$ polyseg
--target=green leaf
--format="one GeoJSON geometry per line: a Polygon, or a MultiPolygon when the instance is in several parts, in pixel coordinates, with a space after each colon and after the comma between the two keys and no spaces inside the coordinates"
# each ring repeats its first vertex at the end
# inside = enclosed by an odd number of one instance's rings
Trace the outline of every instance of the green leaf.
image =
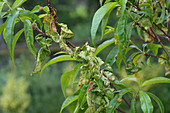
{"type": "Polygon", "coordinates": [[[144,113],[153,113],[153,106],[151,102],[151,100],[147,93],[146,93],[142,91],[140,91],[139,94],[141,105],[141,107],[144,113]]]}
{"type": "Polygon", "coordinates": [[[127,24],[127,29],[126,27],[127,31],[127,38],[129,41],[132,33],[133,23],[134,22],[131,22],[127,24]]]}
{"type": "Polygon", "coordinates": [[[85,104],[85,101],[82,101],[86,98],[86,94],[89,87],[87,83],[86,85],[84,85],[81,89],[79,94],[79,98],[78,101],[81,109],[83,109],[83,105],[85,104]]]}
{"type": "Polygon", "coordinates": [[[15,65],[14,58],[14,49],[17,41],[21,34],[23,33],[24,29],[22,29],[16,33],[13,40],[12,45],[12,57],[11,58],[14,65],[15,65]]]}
{"type": "Polygon", "coordinates": [[[109,107],[107,107],[106,112],[107,113],[115,113],[113,112],[117,109],[116,108],[122,103],[117,101],[119,97],[118,96],[117,94],[111,101],[110,100],[109,107]]]}
{"type": "Polygon", "coordinates": [[[100,4],[101,7],[103,3],[103,0],[99,0],[100,4]]]}
{"type": "Polygon", "coordinates": [[[0,27],[0,34],[1,34],[3,30],[4,30],[6,26],[6,22],[4,22],[0,27]]]}
{"type": "Polygon", "coordinates": [[[147,93],[151,98],[155,100],[158,105],[160,109],[161,113],[164,113],[164,106],[161,100],[155,95],[151,93],[147,92],[147,93]]]}
{"type": "Polygon", "coordinates": [[[116,63],[119,70],[120,70],[120,67],[123,60],[123,58],[120,52],[120,50],[117,55],[116,63]]]}
{"type": "Polygon", "coordinates": [[[77,95],[73,96],[71,96],[67,97],[65,101],[63,103],[61,108],[60,113],[62,113],[63,109],[78,99],[80,97],[77,95]]]}
{"type": "Polygon", "coordinates": [[[128,81],[126,80],[135,81],[137,84],[138,82],[138,86],[140,84],[139,80],[135,77],[127,77],[125,78],[124,78],[119,82],[128,81]]]}
{"type": "Polygon", "coordinates": [[[5,3],[6,2],[0,2],[0,13],[3,13],[1,12],[3,7],[5,3]]]}
{"type": "Polygon", "coordinates": [[[66,89],[68,85],[72,75],[73,75],[74,71],[74,70],[67,72],[62,75],[61,78],[61,85],[64,96],[65,98],[66,96],[66,89]]]}
{"type": "Polygon", "coordinates": [[[55,63],[63,61],[71,61],[69,60],[73,61],[77,61],[77,59],[73,58],[68,55],[60,55],[62,56],[58,56],[52,59],[47,63],[42,67],[44,68],[42,68],[40,73],[42,73],[43,70],[48,66],[55,63]]]}
{"type": "Polygon", "coordinates": [[[113,64],[116,60],[115,56],[117,55],[119,50],[118,47],[119,46],[115,46],[110,52],[107,57],[105,63],[108,63],[109,65],[113,65],[113,64]]]}
{"type": "Polygon", "coordinates": [[[35,14],[32,14],[35,12],[31,12],[27,10],[23,10],[21,11],[20,12],[20,16],[25,16],[33,19],[37,21],[40,25],[42,28],[43,25],[40,18],[35,14]]]}
{"type": "Polygon", "coordinates": [[[101,41],[103,39],[105,31],[106,26],[108,22],[109,16],[111,12],[110,10],[107,14],[106,13],[102,20],[101,27],[102,32],[101,37],[101,41]]]}
{"type": "Polygon", "coordinates": [[[152,17],[153,15],[153,10],[150,8],[146,9],[142,9],[144,10],[138,12],[138,14],[144,14],[148,16],[154,18],[152,17]]]}
{"type": "Polygon", "coordinates": [[[37,5],[29,12],[34,13],[38,13],[39,12],[39,8],[42,6],[38,5],[37,5]]]}
{"type": "Polygon", "coordinates": [[[118,36],[121,43],[121,44],[118,45],[122,45],[123,46],[126,41],[126,29],[127,21],[127,17],[128,16],[124,15],[119,19],[117,28],[118,30],[118,36]]]}
{"type": "Polygon", "coordinates": [[[116,7],[115,4],[112,3],[107,10],[107,11],[105,15],[102,20],[101,26],[102,34],[101,39],[102,41],[104,34],[105,36],[105,29],[108,22],[109,16],[112,10],[116,7]]]}
{"type": "Polygon", "coordinates": [[[144,82],[142,85],[142,87],[143,87],[150,84],[159,83],[170,83],[170,79],[163,77],[156,77],[154,78],[153,78],[144,82]]]}
{"type": "Polygon", "coordinates": [[[113,38],[111,39],[106,41],[99,45],[95,53],[95,55],[96,55],[105,48],[114,43],[115,41],[115,39],[113,38]]]}
{"type": "Polygon", "coordinates": [[[15,64],[13,59],[13,55],[14,57],[12,50],[13,50],[12,46],[13,48],[13,35],[15,23],[19,13],[20,12],[16,10],[12,10],[11,13],[11,14],[7,19],[5,26],[6,29],[5,34],[5,40],[7,44],[9,51],[10,56],[15,67],[15,64]]]}
{"type": "Polygon", "coordinates": [[[148,43],[147,46],[147,48],[151,50],[151,52],[152,50],[154,54],[157,55],[158,51],[159,47],[160,49],[159,45],[151,43],[148,43]]]}
{"type": "Polygon", "coordinates": [[[26,42],[29,49],[34,56],[35,59],[36,57],[36,50],[34,46],[34,39],[32,25],[30,21],[31,20],[24,20],[24,29],[26,42]]]}
{"type": "Polygon", "coordinates": [[[131,113],[137,113],[136,105],[136,101],[134,97],[131,101],[131,113]]]}
{"type": "Polygon", "coordinates": [[[159,19],[156,23],[158,24],[163,23],[163,22],[165,18],[165,6],[164,8],[163,6],[161,15],[159,19]]]}
{"type": "Polygon", "coordinates": [[[75,80],[77,76],[79,71],[80,71],[80,67],[83,65],[81,63],[77,64],[74,68],[74,74],[72,76],[71,82],[70,82],[72,85],[75,80]]]}
{"type": "Polygon", "coordinates": [[[139,59],[141,55],[142,55],[144,54],[140,54],[136,56],[135,56],[133,60],[133,62],[136,66],[138,59],[139,59]]]}
{"type": "Polygon", "coordinates": [[[127,0],[120,0],[121,12],[123,16],[124,14],[124,10],[125,12],[127,0]]]}
{"type": "Polygon", "coordinates": [[[108,11],[108,9],[111,5],[112,6],[115,8],[117,6],[117,2],[112,2],[105,4],[105,5],[98,9],[94,15],[92,22],[91,31],[91,36],[94,47],[95,46],[96,48],[95,43],[95,39],[96,35],[99,25],[102,20],[102,19],[108,11]]]}
{"type": "Polygon", "coordinates": [[[14,9],[18,7],[23,4],[23,3],[27,1],[28,0],[15,0],[14,5],[13,3],[12,9],[14,9]]]}
{"type": "Polygon", "coordinates": [[[146,63],[148,67],[152,68],[150,61],[151,57],[149,57],[146,62],[146,63]]]}

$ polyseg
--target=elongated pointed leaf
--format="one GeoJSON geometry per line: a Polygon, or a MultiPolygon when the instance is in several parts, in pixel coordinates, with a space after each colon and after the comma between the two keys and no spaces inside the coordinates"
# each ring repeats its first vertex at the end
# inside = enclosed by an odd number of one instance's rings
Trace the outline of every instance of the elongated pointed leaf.
{"type": "Polygon", "coordinates": [[[101,28],[102,32],[101,41],[103,38],[106,26],[108,22],[109,16],[111,12],[114,8],[118,6],[118,4],[112,3],[107,10],[106,14],[105,15],[102,20],[101,28]]]}
{"type": "Polygon", "coordinates": [[[23,33],[24,29],[22,29],[16,33],[13,40],[12,45],[12,54],[11,58],[14,65],[15,67],[14,56],[14,51],[16,43],[21,34],[23,33]]]}
{"type": "Polygon", "coordinates": [[[137,113],[136,105],[136,101],[134,97],[131,101],[131,113],[137,113]]]}
{"type": "Polygon", "coordinates": [[[77,59],[73,58],[68,55],[62,55],[57,57],[56,57],[52,59],[47,63],[42,67],[44,68],[42,68],[40,73],[48,66],[55,63],[63,61],[77,61],[77,59]]]}
{"type": "Polygon", "coordinates": [[[14,5],[13,3],[12,9],[14,9],[18,7],[23,4],[23,3],[27,1],[28,0],[15,0],[14,5]]]}
{"type": "Polygon", "coordinates": [[[94,15],[92,22],[91,31],[91,36],[94,47],[95,45],[95,39],[96,35],[99,25],[102,20],[102,19],[105,15],[107,13],[108,9],[111,5],[114,5],[116,8],[117,2],[111,2],[106,4],[105,5],[98,9],[94,15]]]}
{"type": "Polygon", "coordinates": [[[78,99],[79,96],[77,95],[73,96],[70,96],[67,98],[66,99],[63,103],[61,108],[60,113],[62,113],[63,109],[78,99]]]}
{"type": "Polygon", "coordinates": [[[137,83],[138,83],[138,86],[140,84],[139,80],[135,77],[127,77],[123,79],[119,82],[127,81],[128,80],[133,81],[137,83]]]}
{"type": "Polygon", "coordinates": [[[120,0],[121,12],[123,16],[126,6],[127,0],[120,0]]]}
{"type": "Polygon", "coordinates": [[[118,47],[119,46],[115,46],[110,52],[107,57],[105,63],[107,63],[111,65],[113,65],[113,64],[116,60],[115,56],[117,55],[119,50],[118,47]]]}
{"type": "MultiPolygon", "coordinates": [[[[122,45],[123,46],[126,41],[127,37],[126,38],[126,33],[127,29],[126,31],[127,27],[127,17],[128,16],[124,15],[119,19],[117,28],[118,30],[118,35],[120,42],[119,46],[122,45]]],[[[122,48],[122,47],[121,46],[121,48],[122,48]]]]}
{"type": "Polygon", "coordinates": [[[142,85],[142,87],[143,87],[150,84],[159,83],[170,83],[170,79],[163,77],[156,77],[154,78],[153,78],[144,82],[142,85]]]}
{"type": "Polygon", "coordinates": [[[147,92],[147,93],[151,98],[155,100],[158,105],[160,109],[161,113],[164,113],[164,106],[161,100],[155,95],[151,93],[147,92]]]}
{"type": "Polygon", "coordinates": [[[64,96],[65,98],[66,96],[66,89],[68,85],[72,75],[73,75],[74,71],[74,70],[67,72],[62,75],[61,78],[61,86],[64,96]]]}
{"type": "Polygon", "coordinates": [[[145,113],[153,113],[153,106],[151,102],[151,100],[147,93],[146,93],[142,91],[141,90],[139,94],[141,105],[142,111],[145,113]]]}
{"type": "Polygon", "coordinates": [[[105,48],[114,43],[115,41],[115,39],[113,38],[104,42],[100,45],[98,47],[95,53],[95,55],[96,55],[105,48]]]}
{"type": "MultiPolygon", "coordinates": [[[[5,25],[6,27],[5,36],[5,40],[7,44],[9,51],[9,53],[12,60],[13,58],[13,51],[12,53],[13,47],[12,49],[13,45],[12,47],[13,43],[13,35],[15,23],[19,13],[20,12],[16,10],[12,10],[11,13],[11,14],[8,18],[5,25]]],[[[15,63],[13,61],[13,63],[15,67],[15,63]]]]}
{"type": "Polygon", "coordinates": [[[30,21],[31,20],[24,20],[24,29],[26,42],[29,49],[34,56],[35,59],[36,57],[36,50],[34,46],[34,39],[32,25],[30,21]]]}

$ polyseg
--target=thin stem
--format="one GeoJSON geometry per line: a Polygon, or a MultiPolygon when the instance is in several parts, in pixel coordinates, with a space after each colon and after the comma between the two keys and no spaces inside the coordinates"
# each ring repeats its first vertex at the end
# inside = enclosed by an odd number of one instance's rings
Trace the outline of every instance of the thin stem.
{"type": "Polygon", "coordinates": [[[159,37],[166,39],[169,41],[170,41],[170,39],[167,37],[166,36],[157,34],[159,37]]]}
{"type": "Polygon", "coordinates": [[[33,30],[35,30],[39,33],[46,37],[50,37],[50,38],[52,37],[48,35],[39,30],[37,26],[36,28],[36,24],[35,26],[33,25],[32,24],[33,30]]]}
{"type": "Polygon", "coordinates": [[[116,110],[122,113],[127,113],[123,111],[118,108],[116,108],[116,110]]]}
{"type": "Polygon", "coordinates": [[[66,43],[72,47],[75,48],[77,47],[72,43],[70,41],[66,40],[66,43]]]}
{"type": "Polygon", "coordinates": [[[170,39],[170,36],[166,33],[154,22],[152,23],[161,31],[170,39]]]}
{"type": "Polygon", "coordinates": [[[143,55],[150,56],[160,58],[164,59],[165,60],[169,61],[169,59],[164,58],[164,57],[151,54],[146,53],[143,55]]]}
{"type": "Polygon", "coordinates": [[[161,41],[158,36],[155,32],[152,26],[151,29],[159,43],[162,47],[165,52],[168,56],[170,59],[170,55],[166,49],[161,41]]]}

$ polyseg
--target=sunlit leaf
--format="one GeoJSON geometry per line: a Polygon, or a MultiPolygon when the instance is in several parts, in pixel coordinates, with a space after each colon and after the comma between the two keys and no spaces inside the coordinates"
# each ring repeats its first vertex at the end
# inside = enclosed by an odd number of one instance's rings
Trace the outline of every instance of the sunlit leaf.
{"type": "Polygon", "coordinates": [[[145,113],[153,113],[153,106],[151,102],[151,100],[147,93],[146,93],[142,91],[140,91],[139,94],[139,96],[141,104],[142,111],[145,113]]]}
{"type": "Polygon", "coordinates": [[[24,29],[26,42],[28,47],[30,51],[34,56],[35,59],[36,57],[36,50],[34,46],[34,39],[32,25],[30,21],[31,20],[24,20],[24,29]]]}
{"type": "Polygon", "coordinates": [[[120,82],[123,82],[128,80],[133,81],[137,83],[138,83],[138,86],[140,84],[139,80],[135,77],[125,77],[127,78],[123,78],[120,82]]]}
{"type": "Polygon", "coordinates": [[[23,3],[27,1],[28,0],[15,0],[14,5],[13,3],[12,9],[14,9],[18,7],[23,4],[23,3]]]}
{"type": "Polygon", "coordinates": [[[160,47],[158,46],[161,46],[156,44],[150,43],[149,43],[146,45],[148,49],[150,49],[156,56],[158,52],[158,50],[160,47]]]}
{"type": "Polygon", "coordinates": [[[99,45],[95,53],[95,55],[96,55],[105,48],[114,43],[115,41],[115,39],[113,38],[111,39],[106,41],[99,45]]]}
{"type": "Polygon", "coordinates": [[[105,4],[105,5],[98,9],[94,15],[92,22],[91,31],[91,36],[94,47],[95,45],[95,39],[98,27],[99,27],[100,22],[101,22],[103,17],[104,17],[107,12],[109,7],[110,7],[112,4],[115,8],[117,4],[117,2],[112,2],[105,4]]]}
{"type": "Polygon", "coordinates": [[[156,77],[149,80],[147,80],[142,84],[142,88],[143,87],[150,84],[159,83],[170,83],[170,79],[163,77],[156,77]]]}
{"type": "Polygon", "coordinates": [[[42,67],[44,68],[42,68],[40,73],[48,66],[55,63],[63,61],[77,61],[77,59],[73,58],[68,55],[60,55],[62,56],[58,56],[52,59],[47,63],[42,67]]]}
{"type": "Polygon", "coordinates": [[[140,55],[135,56],[133,60],[133,62],[136,66],[138,60],[142,54],[138,54],[140,55]]]}
{"type": "Polygon", "coordinates": [[[151,93],[147,92],[147,93],[151,98],[155,100],[158,105],[160,109],[161,113],[164,113],[164,106],[161,100],[155,95],[151,93]]]}
{"type": "MultiPolygon", "coordinates": [[[[13,52],[12,54],[13,47],[12,49],[13,45],[12,47],[13,41],[13,35],[15,23],[19,13],[20,12],[16,10],[12,10],[11,13],[11,14],[7,19],[5,27],[6,27],[5,36],[5,40],[7,44],[9,51],[9,52],[11,59],[13,59],[13,52]]],[[[14,60],[11,61],[13,61],[14,67],[15,65],[14,60]]]]}
{"type": "Polygon", "coordinates": [[[65,101],[63,103],[61,108],[60,113],[62,113],[63,109],[78,99],[80,97],[77,95],[73,96],[71,96],[67,97],[65,101]]]}

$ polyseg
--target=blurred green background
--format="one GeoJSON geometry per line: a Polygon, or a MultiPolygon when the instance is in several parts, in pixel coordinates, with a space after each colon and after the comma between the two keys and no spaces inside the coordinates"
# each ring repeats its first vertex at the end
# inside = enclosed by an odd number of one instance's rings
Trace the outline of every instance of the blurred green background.
{"type": "MultiPolygon", "coordinates": [[[[0,113],[59,113],[64,97],[62,93],[60,82],[60,78],[63,73],[69,71],[74,67],[75,63],[71,62],[63,62],[55,64],[50,66],[44,70],[41,76],[38,74],[31,77],[30,74],[33,70],[35,66],[35,61],[33,57],[28,50],[24,42],[24,34],[19,40],[17,46],[15,50],[15,60],[17,69],[14,68],[9,57],[8,50],[2,39],[0,41],[0,113]]],[[[78,45],[83,45],[84,42],[87,41],[91,44],[90,37],[90,30],[92,18],[95,12],[99,8],[99,4],[98,0],[51,0],[52,6],[57,9],[58,22],[62,22],[67,24],[72,31],[74,32],[75,36],[71,41],[78,45]]],[[[145,90],[148,90],[156,94],[163,102],[165,106],[165,113],[170,113],[170,108],[168,107],[170,103],[170,91],[167,89],[170,89],[170,85],[166,84],[158,84],[146,88],[145,90]]],[[[152,68],[145,66],[144,70],[140,72],[140,74],[144,80],[148,79],[155,76],[164,76],[164,68],[157,64],[156,60],[153,59],[152,64],[152,68]]],[[[36,5],[46,6],[46,0],[28,0],[23,4],[23,8],[31,10],[36,5]]],[[[119,71],[115,65],[113,67],[116,76],[120,78],[126,77],[126,74],[123,68],[119,71]]],[[[98,55],[105,61],[106,56],[113,47],[114,46],[110,46],[98,55]]],[[[115,9],[110,17],[109,25],[113,26],[117,19],[115,9]]],[[[133,40],[140,45],[141,41],[134,30],[133,36],[133,40]]],[[[159,109],[155,102],[153,102],[154,106],[154,113],[159,113],[159,109]]],[[[58,47],[54,45],[52,53],[58,52],[58,47]]],[[[21,24],[17,24],[16,31],[24,26],[21,24]]],[[[67,92],[69,96],[73,92],[69,87],[67,92]]],[[[123,104],[121,109],[126,109],[127,105],[123,104]]],[[[48,60],[55,57],[51,55],[46,59],[48,60]]],[[[69,112],[68,108],[63,111],[63,113],[67,113],[69,112]]],[[[9,0],[10,3],[13,4],[14,0],[9,0]]],[[[141,60],[145,60],[146,58],[142,56],[141,60]]],[[[97,36],[100,37],[100,29],[97,36]]],[[[128,83],[130,86],[134,86],[134,84],[128,83]]],[[[111,34],[106,37],[112,37],[113,35],[111,34]]],[[[137,103],[139,106],[139,101],[137,103]]],[[[138,106],[139,111],[140,107],[138,106]]]]}

